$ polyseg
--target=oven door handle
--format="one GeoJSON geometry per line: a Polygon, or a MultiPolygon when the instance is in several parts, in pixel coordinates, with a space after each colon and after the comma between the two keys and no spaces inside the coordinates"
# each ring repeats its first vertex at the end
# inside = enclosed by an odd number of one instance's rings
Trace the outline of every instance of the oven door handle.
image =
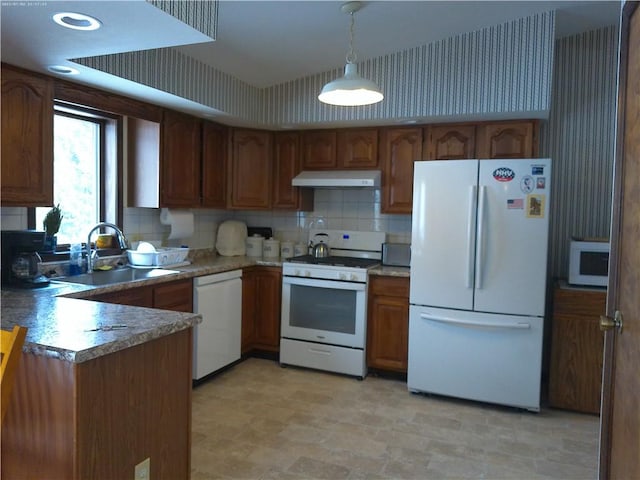
{"type": "Polygon", "coordinates": [[[365,291],[366,287],[366,283],[361,283],[344,281],[340,281],[317,279],[290,277],[285,276],[283,279],[283,285],[296,285],[314,287],[356,291],[365,291]]]}

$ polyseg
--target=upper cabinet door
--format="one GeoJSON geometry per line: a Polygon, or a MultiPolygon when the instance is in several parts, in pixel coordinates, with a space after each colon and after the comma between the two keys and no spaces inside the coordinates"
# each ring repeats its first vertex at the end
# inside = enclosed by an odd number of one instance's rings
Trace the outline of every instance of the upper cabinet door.
{"type": "Polygon", "coordinates": [[[167,110],[163,116],[162,137],[162,148],[160,180],[161,188],[161,207],[192,207],[200,205],[201,153],[201,133],[200,122],[197,118],[167,110]]]}
{"type": "Polygon", "coordinates": [[[477,127],[477,158],[484,159],[527,158],[533,158],[538,156],[538,123],[534,120],[530,121],[516,122],[505,122],[482,124],[477,127]]]}
{"type": "Polygon", "coordinates": [[[318,130],[316,131],[305,131],[303,134],[303,169],[329,169],[337,167],[336,146],[336,130],[318,130]]]}
{"type": "Polygon", "coordinates": [[[438,126],[430,126],[425,129],[425,143],[423,149],[424,154],[427,160],[467,159],[471,159],[475,158],[475,133],[476,129],[475,125],[440,125],[438,126]]]}
{"type": "Polygon", "coordinates": [[[3,65],[1,75],[1,112],[1,193],[2,205],[11,206],[53,206],[53,85],[50,79],[14,70],[3,65]]]}
{"type": "Polygon", "coordinates": [[[338,167],[359,169],[365,169],[378,168],[378,129],[355,129],[339,130],[337,134],[337,163],[338,167]]]}
{"type": "Polygon", "coordinates": [[[308,211],[313,209],[313,189],[309,188],[300,188],[292,186],[292,180],[300,171],[301,160],[300,135],[296,132],[279,132],[274,134],[274,146],[273,169],[272,208],[276,209],[297,210],[303,210],[308,211]]]}
{"type": "Polygon", "coordinates": [[[230,158],[230,177],[229,182],[230,208],[265,209],[270,208],[271,202],[270,195],[271,191],[272,161],[271,145],[272,139],[272,134],[266,131],[235,129],[232,134],[230,158]]]}
{"type": "Polygon", "coordinates": [[[411,213],[412,209],[413,172],[414,161],[422,159],[422,145],[423,141],[422,128],[418,127],[413,128],[391,128],[383,130],[380,153],[382,169],[382,201],[381,212],[386,213],[411,213]]]}
{"type": "Polygon", "coordinates": [[[226,172],[228,129],[220,125],[210,122],[205,121],[202,125],[202,206],[212,208],[226,208],[226,172]]]}

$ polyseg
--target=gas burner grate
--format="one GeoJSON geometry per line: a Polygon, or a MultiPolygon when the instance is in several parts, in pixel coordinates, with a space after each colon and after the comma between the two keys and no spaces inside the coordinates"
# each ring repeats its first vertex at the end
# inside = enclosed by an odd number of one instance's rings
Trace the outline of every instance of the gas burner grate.
{"type": "Polygon", "coordinates": [[[377,265],[381,262],[376,259],[361,258],[353,257],[331,256],[323,258],[317,258],[311,255],[303,255],[288,259],[289,262],[296,263],[319,265],[341,266],[355,268],[369,268],[377,265]]]}

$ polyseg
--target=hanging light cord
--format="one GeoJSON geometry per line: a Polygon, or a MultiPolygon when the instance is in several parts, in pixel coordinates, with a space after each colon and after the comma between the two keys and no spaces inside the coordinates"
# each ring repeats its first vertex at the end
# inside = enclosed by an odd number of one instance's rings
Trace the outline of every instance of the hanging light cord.
{"type": "Polygon", "coordinates": [[[354,32],[354,14],[352,11],[350,14],[349,43],[349,50],[346,56],[347,63],[355,63],[357,57],[355,53],[353,48],[354,32]]]}

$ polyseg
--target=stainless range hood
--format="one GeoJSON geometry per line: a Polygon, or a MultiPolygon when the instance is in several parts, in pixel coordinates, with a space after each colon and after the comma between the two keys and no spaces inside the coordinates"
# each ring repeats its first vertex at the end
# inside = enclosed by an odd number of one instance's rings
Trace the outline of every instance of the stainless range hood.
{"type": "Polygon", "coordinates": [[[334,188],[361,187],[379,187],[381,174],[379,170],[342,170],[338,171],[334,170],[323,170],[321,171],[303,171],[292,180],[292,185],[298,187],[334,188]]]}

